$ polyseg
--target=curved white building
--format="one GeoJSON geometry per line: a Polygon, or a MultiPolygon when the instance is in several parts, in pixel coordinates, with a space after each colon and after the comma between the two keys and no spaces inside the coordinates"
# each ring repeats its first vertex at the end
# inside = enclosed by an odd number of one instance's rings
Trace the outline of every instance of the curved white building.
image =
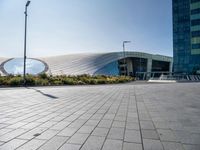
{"type": "MultiPolygon", "coordinates": [[[[124,59],[124,53],[120,52],[112,52],[110,53],[90,53],[76,54],[57,56],[50,57],[34,58],[29,58],[27,62],[27,73],[36,74],[43,72],[54,75],[64,75],[62,74],[71,75],[89,74],[92,75],[98,74],[111,75],[118,75],[123,74],[134,75],[138,72],[172,72],[172,57],[165,56],[161,55],[154,55],[146,53],[138,52],[125,52],[125,62],[124,59]]],[[[0,58],[0,72],[5,75],[8,74],[21,74],[23,71],[23,59],[10,58],[12,59],[4,58],[0,58]]]]}

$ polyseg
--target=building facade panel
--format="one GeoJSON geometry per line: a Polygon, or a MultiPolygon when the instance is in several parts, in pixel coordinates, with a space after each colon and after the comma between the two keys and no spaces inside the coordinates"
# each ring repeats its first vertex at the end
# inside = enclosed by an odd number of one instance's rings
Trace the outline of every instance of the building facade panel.
{"type": "Polygon", "coordinates": [[[200,0],[172,0],[173,8],[173,47],[174,61],[173,59],[174,65],[174,71],[177,73],[183,73],[192,74],[196,72],[197,72],[198,68],[200,69],[200,0]]]}
{"type": "MultiPolygon", "coordinates": [[[[152,70],[152,61],[155,60],[162,62],[172,63],[172,58],[167,56],[158,55],[154,55],[146,53],[138,52],[126,52],[125,55],[125,62],[124,60],[124,56],[123,52],[110,52],[112,53],[92,54],[86,54],[88,53],[83,54],[65,55],[61,56],[47,57],[37,59],[35,60],[40,60],[46,67],[45,71],[47,74],[54,75],[75,75],[86,74],[95,75],[99,74],[108,75],[124,75],[124,74],[133,76],[138,72],[151,72],[152,70]]],[[[10,60],[11,59],[5,59],[5,61],[0,65],[2,66],[0,70],[4,70],[4,72],[5,72],[4,64],[10,60]]],[[[22,68],[23,67],[23,63],[19,64],[20,63],[16,64],[13,64],[13,70],[15,65],[16,65],[22,68]]],[[[170,68],[169,66],[167,71],[171,72],[171,66],[170,68]]],[[[30,67],[34,65],[29,64],[29,68],[30,67]]],[[[5,76],[7,73],[4,73],[5,76]]]]}

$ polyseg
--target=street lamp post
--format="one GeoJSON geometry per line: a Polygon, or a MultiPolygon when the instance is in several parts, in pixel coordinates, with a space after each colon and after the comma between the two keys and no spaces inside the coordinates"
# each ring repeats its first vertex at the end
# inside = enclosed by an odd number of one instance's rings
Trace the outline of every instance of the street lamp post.
{"type": "Polygon", "coordinates": [[[26,43],[27,29],[27,9],[31,1],[28,0],[25,6],[25,13],[24,11],[25,17],[25,28],[24,43],[24,66],[23,75],[24,85],[26,85],[26,43]]]}
{"type": "Polygon", "coordinates": [[[126,43],[130,43],[132,41],[123,41],[123,53],[124,67],[124,75],[128,74],[127,73],[126,68],[126,59],[125,56],[126,58],[125,53],[125,45],[126,43]]]}

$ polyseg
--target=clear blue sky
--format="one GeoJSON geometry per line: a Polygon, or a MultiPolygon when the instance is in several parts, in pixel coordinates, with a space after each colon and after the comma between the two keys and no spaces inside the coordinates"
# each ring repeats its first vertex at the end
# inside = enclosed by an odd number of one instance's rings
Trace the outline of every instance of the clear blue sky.
{"type": "MultiPolygon", "coordinates": [[[[32,0],[29,9],[27,53],[28,57],[47,56],[67,54],[71,53],[94,52],[99,52],[122,51],[122,40],[129,40],[133,42],[127,45],[127,50],[134,51],[139,51],[172,56],[172,19],[171,0],[32,0]]],[[[0,0],[0,56],[13,57],[18,57],[23,56],[24,21],[24,6],[27,0],[0,0]]]]}

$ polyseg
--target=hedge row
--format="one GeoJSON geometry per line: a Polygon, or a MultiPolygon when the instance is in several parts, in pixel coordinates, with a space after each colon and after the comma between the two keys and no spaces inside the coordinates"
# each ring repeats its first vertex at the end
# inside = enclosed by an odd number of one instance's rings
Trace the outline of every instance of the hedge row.
{"type": "MultiPolygon", "coordinates": [[[[85,75],[69,76],[64,75],[56,76],[50,76],[46,74],[39,74],[38,76],[28,75],[26,77],[26,85],[29,86],[40,86],[67,85],[78,85],[93,84],[91,85],[100,84],[109,84],[122,83],[129,82],[134,80],[134,78],[126,76],[108,76],[102,75],[92,76],[84,74],[85,75]]],[[[14,76],[10,75],[8,76],[0,76],[0,86],[21,86],[24,84],[23,77],[19,75],[18,76],[14,76]]]]}

